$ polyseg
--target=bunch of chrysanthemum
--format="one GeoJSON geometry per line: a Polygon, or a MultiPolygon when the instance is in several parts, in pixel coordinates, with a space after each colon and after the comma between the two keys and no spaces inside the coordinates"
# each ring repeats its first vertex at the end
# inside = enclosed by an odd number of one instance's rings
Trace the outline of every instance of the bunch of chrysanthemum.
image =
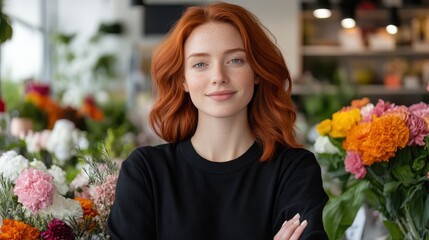
{"type": "Polygon", "coordinates": [[[4,152],[0,157],[0,239],[75,239],[74,223],[83,221],[83,216],[88,210],[88,203],[83,204],[79,201],[65,197],[70,191],[64,172],[60,167],[53,165],[48,169],[43,162],[36,160],[30,161],[25,158],[14,151],[4,152]]]}
{"type": "MultiPolygon", "coordinates": [[[[408,106],[398,105],[380,100],[374,105],[365,99],[353,101],[351,105],[344,108],[333,114],[332,119],[323,120],[316,128],[319,134],[314,146],[319,161],[331,178],[341,185],[340,189],[337,194],[332,196],[324,215],[340,220],[344,216],[341,211],[350,212],[357,211],[358,205],[367,201],[382,212],[387,220],[391,233],[403,234],[395,236],[401,239],[426,239],[429,235],[429,230],[423,230],[429,228],[429,218],[421,216],[429,210],[428,194],[429,194],[429,105],[422,102],[408,106]],[[339,206],[346,203],[347,210],[339,206]],[[364,193],[367,197],[361,197],[364,193]],[[349,176],[353,176],[352,180],[349,176]]],[[[345,230],[338,225],[344,224],[327,219],[325,220],[337,226],[330,229],[334,232],[345,230]]],[[[332,237],[337,238],[336,233],[332,237]]]]}

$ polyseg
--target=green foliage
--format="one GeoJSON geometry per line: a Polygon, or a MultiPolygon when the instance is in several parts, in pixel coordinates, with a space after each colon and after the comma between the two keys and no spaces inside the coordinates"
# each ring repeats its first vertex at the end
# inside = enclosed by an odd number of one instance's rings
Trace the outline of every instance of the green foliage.
{"type": "MultiPolygon", "coordinates": [[[[427,175],[429,171],[429,156],[427,146],[411,146],[398,150],[395,157],[391,158],[388,162],[376,163],[366,167],[367,173],[364,179],[358,180],[344,170],[344,154],[318,154],[318,161],[328,171],[324,176],[324,182],[337,181],[341,190],[340,194],[331,194],[330,199],[325,208],[323,215],[326,230],[330,239],[341,239],[345,231],[351,224],[360,206],[367,204],[374,209],[378,209],[385,217],[384,223],[389,232],[392,239],[427,239],[429,235],[429,179],[427,175]]],[[[427,144],[429,137],[425,138],[427,144]]]]}
{"type": "Polygon", "coordinates": [[[1,85],[2,90],[1,95],[3,99],[6,104],[7,111],[18,108],[18,107],[21,103],[23,101],[22,97],[24,94],[24,84],[19,82],[14,82],[9,80],[7,81],[2,80],[1,85]]]}
{"type": "Polygon", "coordinates": [[[11,25],[9,16],[5,15],[3,11],[3,0],[0,0],[0,44],[12,38],[13,32],[12,26],[11,25]]]}
{"type": "Polygon", "coordinates": [[[121,101],[113,101],[108,104],[101,107],[105,117],[105,119],[101,121],[95,121],[90,119],[86,119],[86,124],[88,135],[88,139],[90,143],[97,143],[101,139],[107,138],[107,129],[111,128],[116,129],[121,129],[117,130],[124,133],[127,132],[135,133],[138,129],[129,119],[127,114],[128,114],[125,102],[121,101]]]}

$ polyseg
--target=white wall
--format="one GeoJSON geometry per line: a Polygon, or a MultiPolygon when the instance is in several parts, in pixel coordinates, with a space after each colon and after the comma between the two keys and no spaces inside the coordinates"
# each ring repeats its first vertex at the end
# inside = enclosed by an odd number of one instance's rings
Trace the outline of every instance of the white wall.
{"type": "Polygon", "coordinates": [[[273,34],[276,38],[279,46],[284,56],[293,77],[298,76],[300,69],[300,58],[299,51],[300,45],[299,16],[300,2],[296,0],[271,0],[267,1],[255,0],[228,0],[227,2],[235,3],[244,7],[253,12],[261,21],[273,34]]]}

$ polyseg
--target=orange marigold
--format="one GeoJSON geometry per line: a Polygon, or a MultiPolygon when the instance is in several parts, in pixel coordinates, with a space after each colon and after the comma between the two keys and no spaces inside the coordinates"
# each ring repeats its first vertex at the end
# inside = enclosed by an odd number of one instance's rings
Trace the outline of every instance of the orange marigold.
{"type": "Polygon", "coordinates": [[[29,240],[39,240],[40,238],[40,233],[38,229],[30,226],[24,223],[24,222],[8,219],[3,219],[3,224],[1,227],[0,236],[0,240],[20,240],[24,239],[29,240]]]}
{"type": "Polygon", "coordinates": [[[348,132],[351,128],[359,123],[361,119],[360,110],[356,108],[355,108],[344,111],[340,111],[333,114],[332,119],[332,128],[330,133],[328,134],[332,137],[337,138],[347,137],[346,136],[348,132]]]}
{"type": "Polygon", "coordinates": [[[369,133],[371,128],[371,123],[369,122],[365,122],[367,123],[361,123],[352,127],[348,133],[345,139],[342,144],[344,149],[347,151],[353,151],[362,154],[362,144],[365,140],[369,133]]]}
{"type": "Polygon", "coordinates": [[[400,118],[396,116],[392,115],[387,115],[377,118],[375,118],[371,124],[371,128],[369,133],[365,140],[362,144],[362,158],[364,165],[369,166],[376,162],[389,161],[389,159],[395,156],[397,149],[405,147],[409,139],[409,130],[405,122],[400,118]]]}
{"type": "Polygon", "coordinates": [[[352,107],[359,108],[359,109],[365,106],[369,103],[370,103],[370,99],[367,97],[365,97],[361,99],[352,100],[351,105],[352,107]]]}
{"type": "Polygon", "coordinates": [[[84,214],[84,216],[93,217],[95,217],[97,215],[97,211],[94,209],[94,205],[92,201],[88,199],[80,198],[74,198],[74,200],[78,201],[82,207],[84,214]]]}

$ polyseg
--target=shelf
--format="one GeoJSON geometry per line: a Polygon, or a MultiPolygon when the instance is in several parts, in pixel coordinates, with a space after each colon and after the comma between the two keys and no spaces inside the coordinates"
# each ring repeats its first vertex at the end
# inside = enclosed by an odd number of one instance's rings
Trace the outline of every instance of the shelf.
{"type": "Polygon", "coordinates": [[[412,47],[398,47],[394,50],[373,50],[366,48],[363,50],[358,50],[354,51],[350,50],[345,50],[338,46],[303,46],[302,51],[302,56],[426,56],[426,58],[429,54],[429,47],[426,49],[417,50],[412,47]]]}
{"type": "MultiPolygon", "coordinates": [[[[393,89],[386,87],[382,85],[361,85],[356,87],[356,94],[359,96],[386,96],[390,95],[395,96],[404,96],[404,97],[416,95],[422,95],[429,94],[424,87],[417,89],[406,89],[402,88],[398,89],[393,89]]],[[[338,87],[334,85],[306,85],[294,84],[292,88],[292,95],[307,95],[321,93],[330,94],[334,94],[338,92],[338,87]]]]}

